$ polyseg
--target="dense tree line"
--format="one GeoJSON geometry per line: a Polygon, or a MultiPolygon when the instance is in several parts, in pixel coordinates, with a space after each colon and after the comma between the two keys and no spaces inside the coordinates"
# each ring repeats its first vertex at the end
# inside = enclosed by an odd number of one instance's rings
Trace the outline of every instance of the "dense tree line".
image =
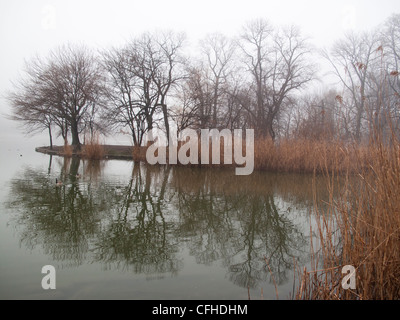
{"type": "Polygon", "coordinates": [[[328,50],[322,51],[315,49],[296,27],[276,27],[261,19],[249,22],[234,39],[218,33],[207,35],[200,43],[196,54],[188,54],[185,35],[172,32],[144,33],[132,39],[122,46],[95,51],[83,46],[65,45],[53,51],[45,58],[36,57],[25,64],[25,74],[8,96],[13,108],[13,119],[20,121],[29,132],[48,130],[51,146],[54,131],[76,149],[80,149],[82,136],[96,132],[108,133],[120,131],[129,133],[134,145],[143,145],[146,133],[155,128],[165,131],[167,137],[186,128],[201,129],[211,128],[254,129],[257,137],[278,140],[284,138],[334,138],[360,141],[373,135],[372,127],[385,131],[391,126],[399,126],[399,109],[400,15],[394,15],[374,31],[362,33],[348,33],[328,50]],[[322,93],[310,92],[311,82],[318,79],[318,67],[315,63],[317,56],[322,56],[330,65],[338,84],[322,93]]]}

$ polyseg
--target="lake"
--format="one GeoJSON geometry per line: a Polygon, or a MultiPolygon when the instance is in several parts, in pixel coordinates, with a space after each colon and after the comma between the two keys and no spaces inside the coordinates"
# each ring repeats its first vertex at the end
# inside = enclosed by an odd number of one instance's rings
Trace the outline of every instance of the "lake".
{"type": "MultiPolygon", "coordinates": [[[[255,172],[250,176],[235,176],[234,169],[205,169],[186,167],[149,166],[144,164],[118,160],[100,161],[95,162],[57,157],[37,153],[31,147],[22,152],[10,147],[1,155],[0,224],[0,299],[216,299],[221,300],[276,299],[274,280],[277,286],[280,299],[287,299],[293,291],[294,278],[293,271],[295,263],[302,268],[310,262],[310,214],[313,204],[312,175],[255,172]],[[45,275],[40,272],[44,265],[53,265],[56,271],[56,290],[44,290],[40,284],[45,275]],[[57,187],[56,179],[63,181],[63,185],[57,187]],[[271,273],[266,263],[265,256],[268,260],[271,273]]],[[[317,190],[324,190],[323,178],[317,178],[317,190]]]]}

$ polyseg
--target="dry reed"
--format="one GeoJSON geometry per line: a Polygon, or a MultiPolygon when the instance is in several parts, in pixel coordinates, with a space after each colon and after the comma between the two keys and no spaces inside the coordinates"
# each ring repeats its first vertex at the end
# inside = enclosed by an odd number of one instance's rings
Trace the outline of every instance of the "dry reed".
{"type": "MultiPolygon", "coordinates": [[[[355,148],[341,141],[337,141],[331,140],[327,141],[323,140],[299,139],[283,140],[278,144],[269,139],[260,139],[255,141],[254,154],[255,152],[255,170],[265,170],[277,172],[306,173],[323,173],[327,170],[330,171],[334,170],[343,173],[350,171],[354,172],[357,168],[355,164],[354,160],[362,148],[360,147],[355,148]]],[[[362,156],[362,163],[366,160],[366,156],[362,156]]]]}
{"type": "Polygon", "coordinates": [[[104,146],[100,143],[100,136],[97,134],[93,134],[89,139],[85,139],[86,143],[82,146],[81,155],[83,158],[88,159],[95,160],[99,160],[104,158],[105,154],[104,146]]]}
{"type": "Polygon", "coordinates": [[[133,160],[138,162],[143,161],[141,162],[146,162],[146,157],[147,147],[145,147],[133,146],[132,151],[132,156],[133,160]]]}
{"type": "Polygon", "coordinates": [[[400,299],[400,148],[399,142],[393,132],[391,143],[384,143],[378,138],[371,142],[368,148],[356,148],[353,153],[355,157],[358,176],[352,179],[346,173],[345,183],[340,186],[341,191],[338,199],[333,196],[338,169],[329,173],[329,187],[331,194],[327,209],[321,209],[316,201],[314,211],[317,218],[316,226],[310,231],[316,233],[317,241],[312,244],[312,271],[306,270],[298,271],[300,278],[295,298],[302,299],[340,300],[344,299],[385,300],[400,299]],[[347,265],[356,267],[356,290],[344,290],[342,286],[342,268],[347,265]]]}
{"type": "MultiPolygon", "coordinates": [[[[253,146],[249,146],[247,151],[254,152],[254,169],[274,172],[297,173],[323,173],[327,170],[332,171],[334,170],[341,173],[352,172],[356,172],[367,165],[368,151],[365,147],[347,144],[341,141],[330,140],[292,139],[283,140],[278,143],[268,138],[255,139],[253,146]]],[[[197,158],[196,156],[197,163],[192,165],[204,167],[236,167],[234,152],[235,148],[234,144],[225,150],[226,145],[224,140],[221,138],[219,149],[219,163],[213,163],[212,159],[213,151],[211,143],[208,145],[208,163],[202,163],[202,152],[206,147],[199,143],[197,158]],[[225,151],[231,152],[232,163],[226,163],[225,158],[225,151]]],[[[133,159],[137,161],[146,161],[146,155],[147,147],[133,147],[133,159]]],[[[242,143],[242,155],[246,156],[246,149],[245,140],[242,143]]],[[[185,143],[179,142],[177,148],[177,154],[185,143]]],[[[166,162],[169,163],[169,150],[167,147],[166,154],[166,162]]],[[[179,156],[176,163],[180,165],[179,156]]],[[[189,150],[185,156],[189,157],[189,150]]],[[[155,156],[158,155],[156,150],[155,156]]]]}
{"type": "MultiPolygon", "coordinates": [[[[393,132],[390,144],[379,139],[372,140],[369,145],[352,144],[341,141],[302,139],[283,140],[277,143],[269,139],[257,139],[254,144],[254,160],[255,170],[264,170],[276,172],[319,173],[326,176],[329,194],[328,201],[322,205],[317,200],[318,186],[314,185],[314,210],[315,223],[310,223],[310,234],[316,234],[311,243],[311,269],[296,270],[298,284],[293,298],[300,299],[320,299],[324,300],[339,299],[400,299],[400,147],[399,142],[393,132]],[[342,288],[342,268],[347,265],[356,267],[356,290],[346,290],[342,288]]],[[[224,141],[220,143],[220,166],[227,166],[224,162],[224,141]]],[[[145,158],[146,149],[134,150],[134,157],[145,158]]],[[[197,156],[201,164],[201,145],[197,156]]],[[[247,150],[242,143],[242,155],[247,150]]],[[[211,163],[211,145],[209,153],[211,163]]],[[[200,165],[208,167],[214,165],[200,165]]]]}
{"type": "Polygon", "coordinates": [[[73,153],[73,147],[67,143],[65,143],[60,154],[65,157],[72,157],[73,153]]]}

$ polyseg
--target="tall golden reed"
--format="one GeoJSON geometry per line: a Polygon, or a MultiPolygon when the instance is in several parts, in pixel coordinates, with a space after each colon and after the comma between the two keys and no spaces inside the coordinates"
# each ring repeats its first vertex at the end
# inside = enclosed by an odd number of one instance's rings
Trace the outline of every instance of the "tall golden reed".
{"type": "Polygon", "coordinates": [[[85,139],[86,143],[82,146],[81,155],[83,158],[87,159],[96,160],[100,160],[104,158],[105,154],[104,146],[103,145],[100,141],[100,135],[98,134],[94,134],[90,137],[85,139]]]}
{"type": "MultiPolygon", "coordinates": [[[[274,143],[271,139],[259,139],[255,141],[255,170],[265,170],[277,172],[310,173],[322,173],[326,171],[336,170],[340,172],[345,172],[356,169],[354,162],[352,161],[359,150],[354,150],[348,145],[341,141],[331,140],[291,139],[282,140],[278,143],[274,143]]],[[[361,161],[365,161],[364,156],[361,161]]]]}
{"type": "Polygon", "coordinates": [[[343,185],[337,186],[338,169],[326,173],[329,178],[329,185],[331,196],[327,207],[323,208],[315,201],[314,212],[317,218],[317,223],[313,231],[317,236],[317,241],[312,243],[312,270],[298,270],[300,280],[295,295],[295,299],[305,299],[340,300],[344,299],[385,300],[400,299],[400,146],[398,138],[393,130],[390,143],[382,141],[381,137],[372,140],[367,148],[354,147],[352,158],[356,165],[356,175],[352,175],[347,171],[343,185]],[[342,267],[350,265],[356,268],[356,290],[344,290],[342,286],[342,267]],[[333,194],[335,188],[340,188],[340,196],[336,199],[333,194]]]}
{"type": "MultiPolygon", "coordinates": [[[[365,161],[367,154],[363,147],[352,148],[350,145],[338,140],[294,139],[287,139],[276,142],[269,138],[259,138],[254,141],[254,146],[249,147],[249,152],[254,147],[254,169],[274,172],[309,173],[322,173],[326,170],[335,170],[343,173],[357,170],[360,165],[365,167],[365,161]],[[355,162],[356,156],[361,160],[359,163],[355,162]]],[[[234,154],[235,146],[232,141],[232,156],[233,164],[226,164],[224,160],[225,148],[225,141],[221,139],[219,148],[220,154],[219,164],[212,164],[212,156],[213,152],[211,142],[208,146],[209,152],[209,164],[201,164],[201,154],[205,147],[199,143],[197,160],[200,167],[231,167],[236,166],[234,154]]],[[[137,161],[146,161],[146,155],[147,147],[133,147],[133,159],[137,161]]],[[[245,140],[242,143],[242,155],[246,155],[246,149],[245,140]]],[[[178,152],[184,143],[179,142],[177,148],[178,152]]],[[[167,163],[169,158],[169,151],[167,147],[166,154],[167,163]]]]}
{"type": "Polygon", "coordinates": [[[67,157],[72,157],[73,153],[73,147],[67,143],[66,142],[62,148],[61,153],[62,156],[67,157]]]}

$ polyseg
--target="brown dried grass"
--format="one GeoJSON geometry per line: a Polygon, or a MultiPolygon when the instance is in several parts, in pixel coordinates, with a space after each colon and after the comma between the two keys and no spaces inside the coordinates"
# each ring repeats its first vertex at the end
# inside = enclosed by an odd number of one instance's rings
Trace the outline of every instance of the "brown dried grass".
{"type": "Polygon", "coordinates": [[[89,139],[85,139],[86,143],[82,146],[81,155],[84,159],[96,160],[100,160],[104,158],[105,154],[104,146],[103,145],[100,141],[100,135],[98,134],[93,134],[89,139]]]}
{"type": "Polygon", "coordinates": [[[73,147],[67,143],[62,147],[62,150],[60,154],[65,157],[72,157],[73,153],[73,147]]]}
{"type": "Polygon", "coordinates": [[[334,170],[343,173],[357,170],[359,164],[353,161],[358,154],[362,154],[362,163],[364,163],[366,156],[363,147],[346,144],[343,141],[299,139],[284,140],[277,144],[269,139],[260,139],[255,142],[255,170],[265,170],[277,172],[315,173],[321,173],[334,170]]]}
{"type": "Polygon", "coordinates": [[[367,148],[356,149],[354,153],[357,170],[357,179],[350,179],[347,172],[345,182],[340,186],[341,194],[339,198],[335,198],[333,194],[337,180],[339,168],[327,174],[329,178],[330,199],[327,207],[323,209],[315,202],[314,212],[317,218],[317,224],[311,232],[315,232],[318,240],[312,244],[312,271],[298,270],[300,278],[295,298],[299,299],[342,300],[346,299],[367,300],[396,300],[400,298],[400,164],[400,143],[393,133],[392,140],[392,144],[383,143],[379,138],[371,142],[367,148]],[[356,267],[356,290],[343,290],[341,283],[343,276],[341,272],[344,265],[350,265],[356,267]]]}
{"type": "MultiPolygon", "coordinates": [[[[369,156],[368,148],[358,145],[345,143],[341,141],[327,140],[297,139],[291,139],[283,140],[278,143],[268,138],[254,140],[254,146],[250,146],[249,150],[254,149],[254,169],[274,172],[297,173],[321,173],[334,171],[342,173],[351,172],[356,172],[367,165],[367,160],[369,156]]],[[[220,151],[219,164],[213,164],[212,159],[213,152],[211,142],[208,147],[209,152],[208,163],[202,163],[202,150],[207,147],[200,144],[198,147],[197,164],[190,164],[203,167],[236,167],[234,154],[235,146],[233,141],[231,150],[232,154],[232,164],[225,163],[224,155],[225,149],[225,141],[221,138],[219,150],[220,151]]],[[[133,147],[133,160],[146,161],[146,155],[147,147],[133,147]]],[[[242,143],[242,156],[246,155],[246,149],[245,140],[242,143]]],[[[184,144],[183,142],[178,142],[177,154],[184,144]]],[[[167,147],[166,153],[167,163],[169,159],[169,151],[167,147]]]]}

